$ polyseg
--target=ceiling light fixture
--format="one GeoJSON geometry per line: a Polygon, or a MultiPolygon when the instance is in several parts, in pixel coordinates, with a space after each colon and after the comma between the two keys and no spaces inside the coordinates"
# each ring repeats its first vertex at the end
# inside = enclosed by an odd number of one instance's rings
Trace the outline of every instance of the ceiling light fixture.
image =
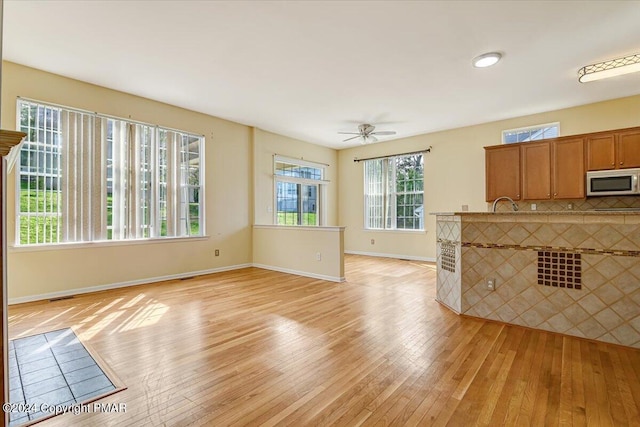
{"type": "Polygon", "coordinates": [[[584,83],[596,80],[607,78],[640,71],[640,54],[636,54],[616,59],[585,66],[578,71],[578,78],[579,82],[584,83]]]}
{"type": "Polygon", "coordinates": [[[485,68],[493,65],[497,63],[501,59],[502,55],[497,52],[486,53],[475,57],[472,61],[473,66],[477,68],[485,68]]]}

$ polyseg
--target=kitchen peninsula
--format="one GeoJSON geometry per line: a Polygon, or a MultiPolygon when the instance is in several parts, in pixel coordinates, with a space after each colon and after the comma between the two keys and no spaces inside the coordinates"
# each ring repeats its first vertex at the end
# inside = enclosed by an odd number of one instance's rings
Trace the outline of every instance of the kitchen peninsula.
{"type": "Polygon", "coordinates": [[[437,300],[456,313],[633,347],[640,349],[640,212],[560,211],[523,211],[517,212],[479,213],[469,212],[437,213],[437,300]]]}

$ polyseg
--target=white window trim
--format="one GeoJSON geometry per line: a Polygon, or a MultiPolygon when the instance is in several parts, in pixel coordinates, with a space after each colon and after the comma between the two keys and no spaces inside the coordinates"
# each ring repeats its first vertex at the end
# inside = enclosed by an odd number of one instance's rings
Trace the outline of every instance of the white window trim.
{"type": "Polygon", "coordinates": [[[511,133],[516,133],[521,131],[525,131],[555,126],[558,130],[558,137],[562,136],[561,135],[561,131],[560,122],[551,122],[547,123],[535,125],[516,128],[504,130],[502,132],[502,144],[513,144],[511,143],[506,143],[505,138],[506,134],[511,133]]]}
{"type": "Polygon", "coordinates": [[[327,192],[326,188],[330,181],[324,179],[326,174],[326,169],[329,165],[323,163],[315,162],[274,154],[272,165],[273,189],[273,214],[272,218],[273,224],[282,227],[319,227],[326,226],[326,208],[327,192]],[[278,213],[277,184],[278,181],[307,185],[318,185],[318,199],[320,206],[316,220],[317,224],[312,226],[308,225],[282,225],[278,224],[278,213]],[[276,162],[287,163],[314,168],[321,169],[322,173],[322,179],[318,180],[306,178],[300,178],[276,174],[276,162]]]}
{"type": "Polygon", "coordinates": [[[98,241],[76,242],[46,243],[41,244],[13,245],[8,246],[9,251],[13,253],[26,252],[49,251],[54,251],[66,249],[76,249],[95,248],[117,246],[132,246],[144,244],[154,244],[169,243],[190,242],[210,240],[211,236],[207,235],[201,236],[189,236],[167,237],[144,238],[125,240],[108,240],[98,241]]]}
{"type": "Polygon", "coordinates": [[[302,159],[297,159],[292,157],[288,157],[276,154],[273,157],[274,161],[273,166],[274,164],[274,175],[275,173],[275,163],[277,162],[290,163],[313,168],[317,168],[322,169],[324,174],[324,169],[330,165],[324,164],[326,163],[315,162],[302,159]]]}
{"type": "MultiPolygon", "coordinates": [[[[406,234],[427,233],[427,231],[426,227],[423,229],[385,229],[369,228],[363,227],[362,230],[366,232],[379,233],[391,233],[406,234]]],[[[366,217],[365,220],[366,222],[366,217]]]]}

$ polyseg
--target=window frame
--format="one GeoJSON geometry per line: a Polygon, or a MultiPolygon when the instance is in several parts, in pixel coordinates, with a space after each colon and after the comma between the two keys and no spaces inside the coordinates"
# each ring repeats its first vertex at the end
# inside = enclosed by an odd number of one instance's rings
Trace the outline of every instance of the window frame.
{"type": "Polygon", "coordinates": [[[560,137],[561,133],[560,122],[552,122],[522,127],[504,130],[501,132],[502,144],[506,145],[510,144],[532,142],[547,139],[560,137]],[[557,127],[557,135],[549,138],[541,138],[525,141],[506,142],[506,138],[507,134],[512,133],[516,133],[526,131],[536,130],[540,130],[546,128],[550,128],[553,127],[557,127]]]}
{"type": "MultiPolygon", "coordinates": [[[[327,164],[298,159],[275,154],[272,161],[273,171],[273,224],[279,226],[304,227],[317,227],[326,225],[326,185],[330,182],[325,180],[327,164]],[[278,182],[294,184],[301,190],[302,186],[316,186],[316,203],[317,203],[315,224],[302,224],[302,218],[304,211],[297,211],[298,219],[297,224],[279,224],[278,219],[279,210],[278,205],[279,200],[278,195],[278,182]],[[303,178],[277,174],[277,163],[285,163],[297,166],[306,167],[320,170],[320,179],[308,178],[303,178]]],[[[298,200],[298,205],[302,202],[298,200]]]]}
{"type": "MultiPolygon", "coordinates": [[[[50,247],[83,247],[99,245],[124,245],[149,241],[166,241],[186,239],[200,239],[207,238],[206,229],[205,153],[206,139],[204,135],[115,116],[93,112],[48,102],[26,98],[18,97],[16,103],[16,129],[22,129],[21,114],[24,105],[55,109],[62,115],[72,113],[91,116],[91,126],[95,129],[102,126],[106,129],[110,120],[124,123],[128,126],[144,127],[152,133],[148,164],[149,170],[145,170],[145,175],[150,181],[146,192],[151,193],[152,209],[140,207],[136,217],[147,215],[152,219],[149,226],[154,228],[145,237],[107,238],[114,224],[104,226],[104,230],[96,232],[97,228],[91,230],[87,238],[65,241],[61,231],[57,230],[57,241],[31,242],[22,243],[21,218],[26,214],[21,210],[22,153],[23,145],[10,160],[10,168],[17,163],[15,175],[15,235],[12,247],[27,250],[50,247]],[[198,177],[198,234],[191,235],[191,222],[189,214],[190,199],[185,200],[188,224],[184,227],[186,234],[163,235],[160,225],[159,168],[160,149],[159,148],[160,132],[173,132],[178,139],[185,138],[197,139],[198,177]]],[[[93,173],[102,173],[101,185],[100,202],[89,202],[89,211],[106,215],[108,210],[107,195],[109,185],[113,189],[113,177],[107,178],[108,163],[113,164],[113,158],[104,157],[104,163],[90,161],[89,166],[83,161],[82,166],[93,170],[93,173]]],[[[88,144],[101,145],[105,149],[111,139],[95,130],[92,136],[78,145],[84,150],[88,144]]],[[[190,186],[177,181],[174,186],[177,192],[182,193],[186,187],[188,198],[190,186]]],[[[178,158],[175,164],[175,174],[179,175],[184,166],[178,158]]],[[[64,143],[63,127],[58,123],[59,145],[64,143]]],[[[178,198],[175,208],[175,215],[180,217],[182,200],[178,198]]],[[[65,173],[62,169],[62,163],[58,160],[58,179],[62,179],[65,173]]],[[[181,154],[182,143],[177,141],[177,156],[181,154]]],[[[58,216],[62,217],[63,209],[58,206],[58,216]]],[[[136,222],[128,223],[127,227],[132,228],[136,226],[136,222]]],[[[65,153],[58,145],[59,157],[65,153]]],[[[57,197],[62,198],[62,188],[57,197]]],[[[30,144],[38,144],[38,140],[34,142],[29,141],[30,144]]],[[[142,145],[132,149],[140,150],[142,145]]],[[[89,194],[95,189],[89,188],[89,194]]]]}
{"type": "Polygon", "coordinates": [[[424,153],[420,152],[406,154],[383,157],[367,160],[363,160],[363,193],[364,197],[363,204],[363,229],[370,232],[385,232],[418,233],[426,231],[424,205],[425,198],[424,194],[425,190],[424,183],[424,153]],[[382,172],[381,170],[382,181],[380,184],[383,190],[382,196],[382,228],[369,227],[370,222],[368,215],[370,206],[368,197],[367,188],[368,180],[366,171],[367,163],[371,161],[381,161],[382,165],[382,172]],[[397,159],[404,157],[416,156],[414,155],[422,155],[422,190],[410,192],[405,191],[399,192],[397,189],[397,159]],[[398,195],[417,194],[422,194],[422,228],[398,228],[397,199],[398,195]],[[391,161],[393,161],[392,173],[390,173],[389,166],[391,161]],[[388,176],[393,176],[393,183],[388,181],[388,176]],[[394,190],[389,192],[389,187],[394,190]],[[391,225],[389,228],[387,224],[391,225]]]}

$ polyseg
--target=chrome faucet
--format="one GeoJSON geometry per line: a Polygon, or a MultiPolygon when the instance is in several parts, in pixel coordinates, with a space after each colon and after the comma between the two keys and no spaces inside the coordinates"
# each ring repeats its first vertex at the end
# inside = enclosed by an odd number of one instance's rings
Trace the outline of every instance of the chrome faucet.
{"type": "Polygon", "coordinates": [[[510,201],[513,209],[513,211],[518,211],[518,207],[514,200],[507,196],[502,196],[495,199],[492,206],[492,212],[495,214],[498,201],[502,200],[506,200],[510,201]]]}

